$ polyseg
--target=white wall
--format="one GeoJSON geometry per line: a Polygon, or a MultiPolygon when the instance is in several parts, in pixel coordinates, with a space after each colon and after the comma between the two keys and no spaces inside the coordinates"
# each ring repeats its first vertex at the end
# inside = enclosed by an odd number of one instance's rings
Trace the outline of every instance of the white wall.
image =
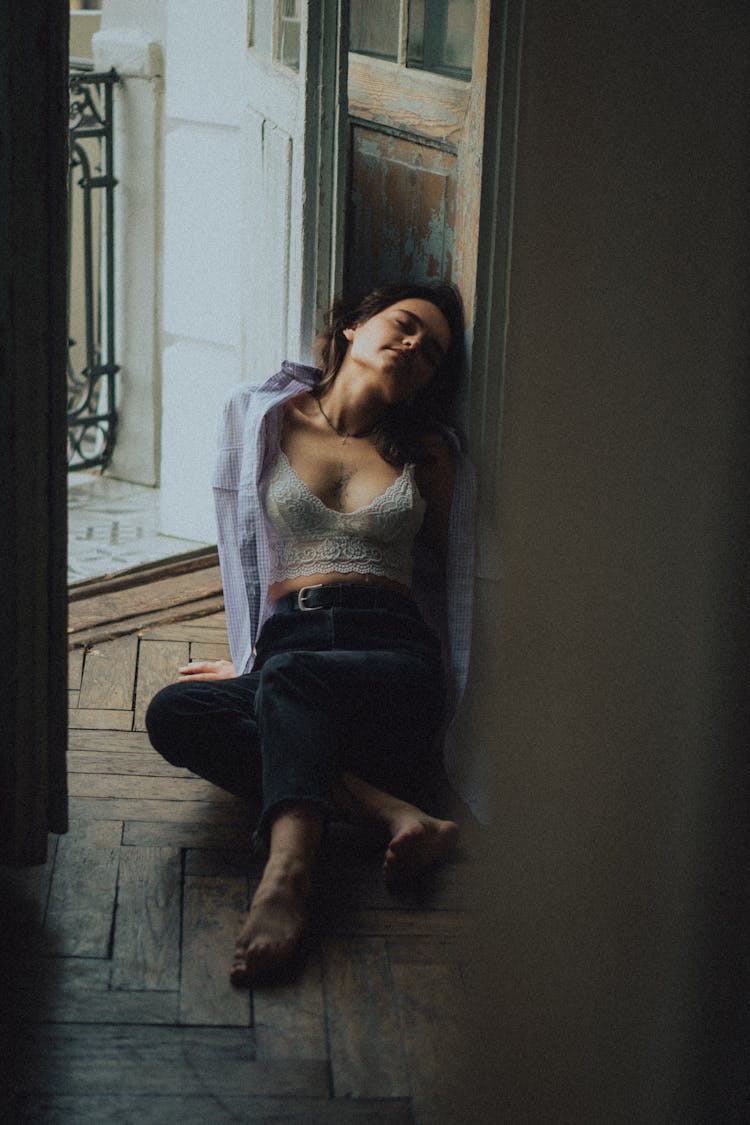
{"type": "MultiPolygon", "coordinates": [[[[162,485],[161,532],[205,542],[216,539],[210,484],[220,406],[232,387],[245,378],[258,383],[277,369],[283,358],[310,359],[309,330],[305,330],[303,237],[316,213],[314,198],[305,205],[305,54],[298,73],[279,65],[249,44],[247,0],[166,0],[105,0],[102,30],[95,39],[97,66],[115,65],[124,78],[117,102],[118,218],[118,356],[120,363],[120,433],[111,472],[125,479],[162,485]]],[[[316,251],[314,238],[305,244],[309,256],[316,251]]]]}

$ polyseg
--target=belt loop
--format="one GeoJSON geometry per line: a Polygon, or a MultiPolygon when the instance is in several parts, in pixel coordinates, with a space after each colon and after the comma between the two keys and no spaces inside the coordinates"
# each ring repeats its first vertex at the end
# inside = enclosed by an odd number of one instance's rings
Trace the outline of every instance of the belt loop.
{"type": "Polygon", "coordinates": [[[309,605],[305,604],[305,599],[311,591],[322,588],[323,583],[319,583],[301,588],[297,593],[297,607],[300,611],[304,611],[308,612],[318,610],[324,608],[320,605],[309,605]]]}

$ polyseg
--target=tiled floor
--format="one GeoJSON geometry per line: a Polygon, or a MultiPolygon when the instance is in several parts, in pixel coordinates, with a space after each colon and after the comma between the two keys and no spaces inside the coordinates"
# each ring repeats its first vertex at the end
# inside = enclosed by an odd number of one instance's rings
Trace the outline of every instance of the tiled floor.
{"type": "Polygon", "coordinates": [[[116,572],[143,563],[152,562],[191,551],[209,544],[160,534],[158,529],[159,511],[159,490],[106,477],[94,471],[68,474],[68,583],[116,572]]]}

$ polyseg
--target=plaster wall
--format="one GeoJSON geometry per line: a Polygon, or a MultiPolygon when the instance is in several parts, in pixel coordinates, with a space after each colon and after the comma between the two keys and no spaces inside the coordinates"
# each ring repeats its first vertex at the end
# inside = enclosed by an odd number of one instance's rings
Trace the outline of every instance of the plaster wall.
{"type": "Polygon", "coordinates": [[[748,468],[740,438],[748,404],[747,174],[748,20],[742,5],[701,2],[548,4],[531,0],[525,5],[511,263],[496,261],[493,336],[498,358],[507,337],[501,417],[495,415],[499,473],[488,458],[482,496],[483,523],[497,533],[499,585],[480,567],[472,683],[464,730],[494,762],[494,815],[486,887],[487,924],[477,1012],[497,1120],[542,1122],[741,1121],[747,1027],[731,979],[745,961],[741,923],[747,852],[735,795],[743,774],[747,688],[741,683],[748,468]]]}
{"type": "Polygon", "coordinates": [[[99,30],[101,22],[101,13],[97,11],[70,11],[69,51],[70,57],[92,59],[92,35],[99,30]]]}
{"type": "Polygon", "coordinates": [[[280,67],[248,44],[248,5],[241,0],[222,0],[209,9],[199,0],[167,4],[166,54],[168,71],[165,121],[163,331],[164,351],[161,477],[161,529],[164,533],[214,542],[216,533],[209,484],[221,406],[233,384],[248,379],[257,383],[276,370],[287,354],[300,358],[301,276],[300,232],[303,200],[304,102],[298,93],[305,76],[280,67]],[[184,465],[194,463],[197,440],[204,443],[199,457],[206,470],[197,493],[194,475],[184,473],[184,465]]]}

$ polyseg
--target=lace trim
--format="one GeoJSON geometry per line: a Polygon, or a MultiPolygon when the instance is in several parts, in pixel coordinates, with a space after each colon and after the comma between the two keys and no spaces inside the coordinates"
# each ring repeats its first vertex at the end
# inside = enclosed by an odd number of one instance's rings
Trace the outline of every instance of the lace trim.
{"type": "Polygon", "coordinates": [[[350,513],[342,513],[329,508],[314,494],[293,469],[282,450],[271,469],[265,491],[265,507],[272,527],[271,546],[272,580],[276,581],[315,573],[352,572],[386,577],[407,585],[411,582],[413,541],[422,521],[426,505],[416,487],[413,464],[407,464],[398,478],[380,495],[367,504],[350,513]]]}

